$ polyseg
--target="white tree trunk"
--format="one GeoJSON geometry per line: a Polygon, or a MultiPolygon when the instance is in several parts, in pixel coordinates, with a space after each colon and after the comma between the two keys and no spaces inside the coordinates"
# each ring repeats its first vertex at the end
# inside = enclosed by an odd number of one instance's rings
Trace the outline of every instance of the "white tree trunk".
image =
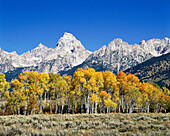
{"type": "Polygon", "coordinates": [[[122,106],[122,110],[124,114],[125,110],[124,105],[123,94],[122,95],[121,102],[122,106]]]}
{"type": "Polygon", "coordinates": [[[44,99],[44,106],[46,109],[46,92],[45,90],[44,99]]]}
{"type": "Polygon", "coordinates": [[[109,107],[107,107],[107,113],[109,113],[109,107]]]}
{"type": "Polygon", "coordinates": [[[86,113],[90,113],[90,109],[89,111],[90,107],[90,103],[89,99],[89,95],[88,93],[87,104],[87,109],[86,113]]]}
{"type": "Polygon", "coordinates": [[[62,101],[61,113],[62,114],[63,114],[64,104],[62,101]]]}
{"type": "Polygon", "coordinates": [[[148,114],[150,110],[150,104],[148,104],[147,111],[148,114]]]}
{"type": "Polygon", "coordinates": [[[92,102],[92,114],[94,111],[94,102],[92,102]]]}
{"type": "MultiPolygon", "coordinates": [[[[96,98],[95,101],[95,113],[97,113],[97,97],[96,98]]],[[[96,97],[97,96],[97,91],[96,90],[96,97]]]]}
{"type": "Polygon", "coordinates": [[[119,114],[120,112],[120,103],[119,105],[119,114]]]}
{"type": "Polygon", "coordinates": [[[20,115],[20,105],[18,108],[18,115],[20,115]]]}
{"type": "Polygon", "coordinates": [[[129,111],[129,107],[127,103],[126,106],[127,107],[126,110],[127,114],[129,111]]]}
{"type": "Polygon", "coordinates": [[[95,102],[95,113],[97,113],[97,102],[95,102]]]}

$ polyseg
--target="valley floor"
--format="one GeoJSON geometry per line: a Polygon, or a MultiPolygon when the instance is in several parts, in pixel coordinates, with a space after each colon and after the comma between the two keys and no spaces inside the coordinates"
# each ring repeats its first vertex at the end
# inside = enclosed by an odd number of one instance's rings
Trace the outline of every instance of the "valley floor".
{"type": "Polygon", "coordinates": [[[133,136],[137,135],[140,136],[145,135],[152,136],[161,135],[170,136],[170,113],[148,113],[150,114],[144,113],[137,113],[127,114],[111,113],[109,114],[68,114],[60,115],[62,114],[54,115],[45,115],[47,114],[25,116],[21,115],[13,116],[0,116],[0,136],[20,135],[43,136],[68,136],[72,135],[81,136],[90,136],[92,135],[97,136],[104,135],[102,136],[109,135],[128,135],[133,136]]]}

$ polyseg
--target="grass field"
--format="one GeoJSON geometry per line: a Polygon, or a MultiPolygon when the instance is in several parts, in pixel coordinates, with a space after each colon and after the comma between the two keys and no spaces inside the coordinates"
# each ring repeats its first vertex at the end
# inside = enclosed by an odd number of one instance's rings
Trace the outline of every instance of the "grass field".
{"type": "Polygon", "coordinates": [[[124,135],[135,136],[135,135],[139,136],[146,135],[150,136],[165,135],[170,136],[170,113],[148,113],[150,114],[144,113],[123,114],[113,113],[108,114],[68,114],[60,115],[62,114],[54,115],[45,115],[47,114],[39,115],[34,115],[24,116],[20,115],[14,116],[0,116],[0,136],[20,135],[43,136],[68,136],[72,135],[81,136],[89,136],[93,135],[98,136],[103,135],[103,136],[107,135],[114,136],[124,135]]]}

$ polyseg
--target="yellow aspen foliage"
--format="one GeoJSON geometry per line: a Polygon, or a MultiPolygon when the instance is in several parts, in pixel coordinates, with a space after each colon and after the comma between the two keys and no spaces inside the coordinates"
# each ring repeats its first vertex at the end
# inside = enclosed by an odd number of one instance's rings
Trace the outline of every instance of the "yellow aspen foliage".
{"type": "Polygon", "coordinates": [[[105,91],[101,91],[100,96],[100,97],[104,99],[108,99],[111,98],[110,94],[109,94],[105,91]]]}
{"type": "Polygon", "coordinates": [[[55,114],[60,113],[88,113],[99,113],[120,112],[128,112],[132,113],[136,110],[135,112],[150,112],[151,110],[157,112],[164,110],[165,112],[170,106],[170,91],[165,87],[160,88],[158,85],[150,83],[140,82],[137,76],[129,73],[128,75],[121,71],[120,71],[116,77],[111,71],[97,72],[92,68],[78,68],[75,72],[73,77],[71,76],[62,76],[59,74],[49,73],[51,74],[44,73],[40,73],[32,71],[28,71],[20,73],[17,79],[11,81],[11,90],[9,93],[9,84],[6,80],[4,74],[0,74],[0,98],[3,97],[3,99],[7,100],[7,109],[11,111],[14,114],[19,114],[22,110],[24,115],[31,114],[46,112],[53,113],[55,110],[55,114]]]}
{"type": "Polygon", "coordinates": [[[4,94],[5,97],[7,98],[11,97],[9,95],[9,91],[6,91],[4,94]]]}
{"type": "Polygon", "coordinates": [[[110,107],[114,108],[117,107],[117,104],[112,101],[113,100],[107,99],[103,101],[105,102],[104,103],[105,107],[110,107]]]}
{"type": "Polygon", "coordinates": [[[164,93],[168,96],[170,96],[170,90],[168,88],[164,87],[162,88],[164,93]]]}
{"type": "Polygon", "coordinates": [[[9,83],[7,82],[5,78],[5,74],[1,73],[0,74],[0,100],[2,96],[3,97],[5,92],[8,91],[9,87],[9,83]]]}
{"type": "Polygon", "coordinates": [[[97,95],[93,93],[92,93],[90,98],[91,102],[95,102],[99,103],[100,101],[100,97],[97,95]]]}

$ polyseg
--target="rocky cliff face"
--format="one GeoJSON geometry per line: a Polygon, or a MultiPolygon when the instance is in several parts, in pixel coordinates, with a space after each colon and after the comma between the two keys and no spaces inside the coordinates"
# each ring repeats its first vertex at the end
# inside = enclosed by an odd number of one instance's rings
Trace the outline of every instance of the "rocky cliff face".
{"type": "Polygon", "coordinates": [[[120,70],[123,71],[128,68],[136,65],[137,64],[142,62],[152,57],[153,55],[148,52],[147,54],[144,49],[143,49],[138,45],[137,44],[133,45],[128,45],[128,43],[122,41],[122,39],[116,39],[109,43],[107,47],[105,46],[100,49],[89,56],[86,61],[89,63],[86,65],[97,65],[97,67],[103,67],[103,69],[106,69],[114,72],[115,73],[120,70]]]}
{"type": "Polygon", "coordinates": [[[85,49],[81,43],[81,42],[76,39],[72,34],[68,33],[64,33],[63,37],[60,38],[55,49],[49,48],[40,43],[36,48],[21,55],[19,55],[15,52],[9,53],[2,50],[0,50],[0,72],[6,73],[5,72],[13,70],[19,67],[31,67],[33,66],[38,68],[34,68],[31,70],[36,70],[36,71],[49,73],[50,72],[57,72],[61,70],[68,69],[72,68],[72,67],[82,63],[91,53],[91,52],[85,49]]]}
{"type": "Polygon", "coordinates": [[[161,40],[159,39],[154,39],[148,40],[146,43],[144,40],[139,44],[141,48],[145,50],[146,52],[150,53],[154,56],[159,56],[163,54],[165,54],[169,52],[170,52],[170,40],[169,38],[165,38],[161,40]]]}
{"type": "Polygon", "coordinates": [[[147,42],[143,41],[139,44],[130,45],[127,43],[118,38],[112,41],[106,46],[101,47],[101,48],[90,55],[89,56],[82,64],[77,66],[72,70],[66,71],[62,71],[63,74],[72,74],[76,69],[76,68],[80,67],[84,68],[85,67],[91,67],[98,71],[110,70],[111,71],[116,74],[120,71],[123,71],[127,69],[145,61],[153,57],[159,56],[166,53],[170,52],[170,39],[166,38],[162,39],[163,40],[157,39],[152,39],[148,41],[147,42]]]}
{"type": "Polygon", "coordinates": [[[49,48],[45,46],[40,43],[36,48],[32,50],[22,54],[23,55],[19,55],[15,52],[11,52],[11,53],[6,52],[1,49],[0,52],[0,72],[6,72],[14,69],[20,67],[25,67],[36,66],[42,61],[50,54],[55,53],[55,50],[51,48],[49,48]]]}
{"type": "Polygon", "coordinates": [[[86,67],[90,67],[95,68],[96,71],[102,71],[109,70],[116,74],[119,70],[123,71],[127,69],[145,61],[153,57],[159,56],[166,53],[170,52],[170,38],[158,39],[152,39],[145,42],[144,40],[139,44],[130,45],[118,38],[110,42],[107,46],[105,45],[96,51],[92,53],[84,48],[80,41],[77,40],[72,34],[68,33],[64,33],[63,37],[60,38],[57,44],[56,48],[52,49],[40,44],[36,48],[21,55],[19,55],[15,52],[10,53],[0,50],[0,72],[6,72],[10,75],[8,71],[14,71],[11,73],[15,73],[15,69],[17,72],[19,67],[19,71],[34,70],[34,71],[50,73],[50,72],[66,74],[72,74],[77,68],[82,67],[82,68],[86,67]]]}

